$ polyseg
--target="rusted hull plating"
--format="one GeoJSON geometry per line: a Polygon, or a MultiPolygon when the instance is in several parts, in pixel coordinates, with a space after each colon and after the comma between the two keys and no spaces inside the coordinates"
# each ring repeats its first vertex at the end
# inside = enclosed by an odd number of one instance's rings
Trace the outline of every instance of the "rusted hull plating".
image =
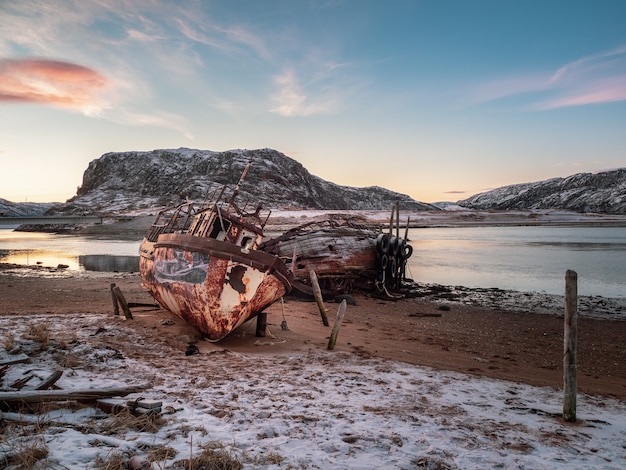
{"type": "Polygon", "coordinates": [[[197,329],[210,341],[218,341],[247,320],[253,317],[284,295],[290,288],[286,269],[281,269],[281,261],[274,257],[270,258],[264,253],[238,253],[227,243],[185,235],[160,235],[156,245],[144,240],[140,252],[140,270],[143,282],[161,306],[178,316],[197,329]]]}

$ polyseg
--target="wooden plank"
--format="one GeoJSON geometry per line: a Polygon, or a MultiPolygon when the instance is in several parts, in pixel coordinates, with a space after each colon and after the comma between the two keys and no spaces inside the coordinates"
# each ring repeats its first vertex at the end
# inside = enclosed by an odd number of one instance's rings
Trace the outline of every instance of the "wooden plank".
{"type": "Polygon", "coordinates": [[[64,372],[60,370],[56,370],[51,374],[36,387],[35,386],[35,390],[45,390],[51,388],[61,377],[63,373],[64,372]]]}
{"type": "Polygon", "coordinates": [[[132,387],[128,387],[101,389],[95,389],[75,390],[71,391],[65,390],[34,390],[10,392],[0,392],[0,403],[10,404],[50,402],[71,400],[80,401],[94,401],[100,398],[123,396],[133,393],[137,393],[149,387],[146,386],[136,386],[132,387]]]}
{"type": "Polygon", "coordinates": [[[18,353],[20,354],[17,354],[0,358],[0,366],[2,366],[20,363],[24,363],[29,361],[29,356],[23,353],[18,353]]]}

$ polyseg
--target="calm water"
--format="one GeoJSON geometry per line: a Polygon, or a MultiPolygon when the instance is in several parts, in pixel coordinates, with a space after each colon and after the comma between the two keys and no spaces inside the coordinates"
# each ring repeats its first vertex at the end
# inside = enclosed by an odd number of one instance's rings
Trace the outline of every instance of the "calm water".
{"type": "Polygon", "coordinates": [[[426,228],[410,230],[409,235],[414,252],[409,264],[411,275],[418,282],[475,287],[495,287],[506,289],[563,294],[565,271],[571,269],[578,273],[578,292],[582,295],[599,295],[607,297],[626,297],[626,227],[557,227],[543,226],[537,227],[426,228]]]}
{"type": "Polygon", "coordinates": [[[0,262],[33,265],[38,264],[55,267],[59,264],[64,264],[75,270],[137,272],[139,267],[139,260],[138,253],[139,241],[89,238],[71,235],[59,235],[43,233],[15,232],[8,229],[0,229],[0,262]]]}
{"type": "MultiPolygon", "coordinates": [[[[579,281],[578,290],[580,295],[599,295],[607,297],[626,297],[626,228],[595,227],[478,227],[474,228],[427,228],[410,230],[409,235],[414,252],[409,261],[409,276],[419,282],[472,287],[496,288],[563,294],[565,270],[570,269],[577,271],[579,281]]],[[[70,269],[79,270],[136,272],[138,268],[138,241],[98,239],[76,236],[18,232],[0,228],[0,262],[4,262],[34,265],[38,262],[46,266],[56,266],[60,263],[69,265],[70,269]]]]}

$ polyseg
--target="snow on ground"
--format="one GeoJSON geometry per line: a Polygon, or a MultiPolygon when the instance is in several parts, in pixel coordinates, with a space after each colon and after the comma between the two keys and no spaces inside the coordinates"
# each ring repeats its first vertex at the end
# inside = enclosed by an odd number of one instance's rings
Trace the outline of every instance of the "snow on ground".
{"type": "Polygon", "coordinates": [[[173,462],[187,457],[206,443],[218,443],[247,468],[282,469],[356,468],[503,469],[621,469],[626,467],[626,403],[605,398],[578,395],[578,423],[564,423],[559,416],[562,411],[562,391],[487,379],[374,358],[368,359],[345,353],[321,350],[291,355],[272,354],[272,342],[265,338],[256,354],[233,353],[213,345],[201,347],[202,354],[186,356],[168,344],[167,339],[140,334],[121,319],[89,314],[68,316],[41,315],[28,318],[0,315],[0,332],[33,358],[33,363],[13,365],[1,382],[4,389],[28,370],[42,376],[73,356],[74,362],[57,384],[65,390],[151,384],[140,396],[164,401],[164,424],[156,433],[127,430],[105,431],[106,415],[91,408],[63,407],[36,418],[36,424],[11,425],[6,420],[0,443],[0,468],[3,454],[25,448],[32,442],[44,443],[48,450],[46,465],[37,468],[74,469],[95,468],[96,458],[121,453],[126,459],[133,455],[147,455],[159,448],[169,449],[154,464],[154,468],[174,468],[173,462]],[[45,325],[51,339],[45,344],[38,344],[28,334],[35,326],[45,325]]]}

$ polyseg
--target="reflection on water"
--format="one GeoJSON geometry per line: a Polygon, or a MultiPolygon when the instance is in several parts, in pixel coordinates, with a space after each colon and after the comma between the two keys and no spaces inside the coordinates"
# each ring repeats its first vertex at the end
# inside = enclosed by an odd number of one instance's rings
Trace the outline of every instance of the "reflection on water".
{"type": "Polygon", "coordinates": [[[5,263],[25,265],[39,265],[49,267],[56,267],[60,265],[68,266],[68,269],[75,270],[79,270],[80,266],[78,258],[69,254],[56,251],[31,249],[27,250],[0,250],[0,262],[5,263]]]}
{"type": "MultiPolygon", "coordinates": [[[[577,270],[579,283],[578,294],[583,295],[599,295],[607,297],[626,297],[626,227],[545,227],[479,227],[410,229],[409,236],[414,250],[408,264],[408,275],[420,283],[508,289],[526,292],[543,292],[562,295],[564,291],[564,275],[567,269],[577,270]]],[[[30,265],[38,264],[53,267],[63,264],[74,270],[138,272],[138,241],[87,238],[82,236],[18,232],[0,229],[0,262],[30,265]]]]}
{"type": "Polygon", "coordinates": [[[410,275],[418,282],[474,287],[497,288],[562,295],[564,291],[564,275],[569,268],[578,272],[578,293],[582,295],[599,295],[607,297],[626,297],[626,227],[543,227],[484,227],[411,229],[409,236],[414,250],[408,266],[410,275]]]}
{"type": "Polygon", "coordinates": [[[72,235],[60,235],[47,233],[29,232],[17,232],[6,229],[0,229],[0,262],[27,265],[39,265],[49,267],[56,267],[61,264],[68,266],[68,270],[80,270],[111,272],[139,272],[139,258],[138,253],[139,241],[94,238],[72,235]]]}
{"type": "Polygon", "coordinates": [[[24,265],[38,265],[48,267],[56,267],[62,265],[70,270],[81,270],[103,272],[129,272],[131,273],[139,271],[139,256],[117,255],[85,255],[73,256],[69,254],[54,251],[44,250],[0,250],[0,262],[4,263],[24,265]]]}
{"type": "Polygon", "coordinates": [[[79,263],[85,270],[103,272],[139,272],[139,256],[98,255],[83,255],[79,257],[79,263]]]}

